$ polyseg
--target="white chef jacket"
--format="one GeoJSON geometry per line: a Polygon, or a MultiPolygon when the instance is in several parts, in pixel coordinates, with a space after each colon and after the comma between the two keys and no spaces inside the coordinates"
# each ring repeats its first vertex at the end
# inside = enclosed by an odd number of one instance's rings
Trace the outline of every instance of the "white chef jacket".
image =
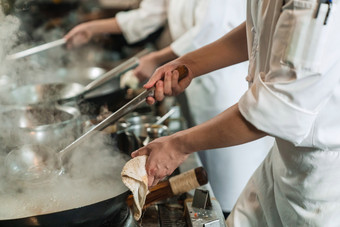
{"type": "Polygon", "coordinates": [[[340,42],[340,22],[339,1],[333,1],[333,6],[328,19],[327,25],[323,25],[329,5],[322,3],[316,20],[314,17],[318,8],[316,0],[248,0],[247,28],[250,63],[248,79],[253,85],[239,101],[239,108],[243,116],[256,127],[276,137],[276,144],[261,165],[256,171],[241,195],[230,217],[227,221],[227,226],[271,226],[275,227],[286,226],[340,226],[340,42]]]}
{"type": "MultiPolygon", "coordinates": [[[[116,18],[125,38],[131,43],[139,41],[168,21],[170,31],[173,41],[171,45],[172,50],[179,56],[183,55],[214,41],[244,21],[246,17],[246,1],[219,0],[143,0],[139,9],[117,13],[116,18]]],[[[200,152],[200,156],[209,176],[209,180],[214,192],[224,211],[231,211],[239,195],[252,174],[263,160],[270,149],[273,142],[270,137],[247,144],[230,148],[216,149],[214,151],[200,152]]],[[[245,79],[247,72],[247,62],[236,66],[216,71],[195,79],[186,90],[190,110],[196,124],[202,123],[217,115],[238,101],[241,96],[248,88],[245,79]]]]}

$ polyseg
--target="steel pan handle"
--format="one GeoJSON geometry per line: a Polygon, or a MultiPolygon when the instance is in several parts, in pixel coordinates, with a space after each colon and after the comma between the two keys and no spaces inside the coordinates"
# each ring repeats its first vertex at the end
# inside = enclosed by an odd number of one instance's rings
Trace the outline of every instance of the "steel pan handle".
{"type": "Polygon", "coordinates": [[[135,68],[139,65],[139,58],[151,52],[153,50],[149,48],[146,48],[140,52],[135,55],[131,58],[117,66],[90,83],[84,88],[84,93],[88,93],[98,88],[111,80],[116,77],[119,77],[128,71],[135,68]]]}
{"type": "Polygon", "coordinates": [[[147,48],[143,49],[143,50],[139,52],[135,55],[132,57],[140,58],[152,52],[153,51],[155,50],[152,48],[147,48]]]}
{"type": "Polygon", "coordinates": [[[121,75],[130,70],[137,67],[139,64],[139,60],[137,57],[133,57],[128,60],[114,68],[102,75],[95,80],[88,84],[84,89],[84,94],[87,93],[88,93],[96,89],[105,84],[114,78],[117,77],[121,76],[121,75]]]}
{"type": "Polygon", "coordinates": [[[31,48],[14,54],[8,55],[6,58],[6,60],[15,60],[21,58],[38,53],[55,47],[62,45],[66,43],[66,39],[65,38],[61,38],[63,39],[56,40],[52,42],[47,43],[31,48]]]}

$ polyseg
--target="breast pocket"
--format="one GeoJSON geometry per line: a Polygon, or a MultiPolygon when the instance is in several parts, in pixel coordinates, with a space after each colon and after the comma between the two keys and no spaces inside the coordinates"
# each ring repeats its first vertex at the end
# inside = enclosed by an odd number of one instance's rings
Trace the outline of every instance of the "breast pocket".
{"type": "Polygon", "coordinates": [[[318,10],[318,1],[298,0],[293,0],[286,4],[278,21],[274,36],[274,40],[280,40],[274,43],[272,51],[275,61],[275,57],[280,58],[279,60],[280,64],[292,68],[297,71],[301,71],[296,75],[301,76],[307,74],[319,72],[319,69],[321,62],[320,60],[324,54],[324,46],[329,29],[324,23],[328,9],[328,4],[322,3],[318,10]],[[318,11],[318,17],[314,17],[318,11]]]}

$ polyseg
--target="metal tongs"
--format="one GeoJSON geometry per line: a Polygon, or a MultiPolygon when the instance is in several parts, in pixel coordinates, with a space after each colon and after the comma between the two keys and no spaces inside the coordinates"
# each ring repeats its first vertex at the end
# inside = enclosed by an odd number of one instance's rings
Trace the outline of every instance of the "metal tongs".
{"type": "Polygon", "coordinates": [[[14,54],[9,55],[5,58],[8,60],[14,60],[18,59],[31,55],[47,50],[64,44],[66,43],[66,39],[64,38],[51,42],[41,45],[25,50],[14,54]]]}

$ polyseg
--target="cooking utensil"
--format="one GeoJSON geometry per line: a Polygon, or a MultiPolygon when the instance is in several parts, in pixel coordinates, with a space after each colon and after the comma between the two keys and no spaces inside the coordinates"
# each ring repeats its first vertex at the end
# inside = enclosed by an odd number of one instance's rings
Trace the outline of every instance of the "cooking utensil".
{"type": "Polygon", "coordinates": [[[169,131],[167,126],[165,125],[158,124],[154,124],[148,127],[147,126],[146,132],[147,130],[147,135],[146,139],[142,142],[143,146],[145,146],[153,140],[163,136],[165,136],[169,135],[169,131]]]}
{"type": "Polygon", "coordinates": [[[149,125],[147,126],[154,124],[161,124],[167,119],[174,113],[177,111],[173,108],[161,117],[148,114],[141,114],[134,112],[127,115],[123,118],[118,121],[117,124],[117,132],[121,132],[127,129],[131,126],[136,125],[149,125]]]}
{"type": "Polygon", "coordinates": [[[163,135],[161,136],[167,135],[168,130],[163,127],[167,127],[161,124],[167,119],[177,110],[172,109],[169,111],[160,118],[159,116],[147,115],[137,115],[129,117],[123,117],[126,119],[121,119],[117,124],[117,144],[119,148],[126,153],[130,153],[144,145],[144,146],[150,142],[150,134],[152,138],[156,138],[151,135],[163,135]],[[157,125],[160,126],[157,130],[157,125]]]}
{"type": "MultiPolygon", "coordinates": [[[[44,226],[55,227],[66,226],[89,227],[95,227],[102,226],[106,219],[113,219],[118,226],[119,226],[121,216],[120,212],[126,209],[127,205],[132,206],[133,198],[130,191],[125,188],[119,191],[116,194],[116,195],[106,200],[73,209],[72,209],[46,214],[7,220],[0,220],[0,226],[21,227],[30,227],[34,226],[39,227],[44,226]]],[[[208,177],[205,170],[201,167],[199,167],[173,177],[168,180],[161,182],[150,189],[150,192],[147,196],[144,208],[153,203],[191,190],[208,182],[208,177]],[[191,187],[187,187],[183,182],[192,182],[191,187]]],[[[123,184],[120,180],[117,184],[123,184]]]]}
{"type": "Polygon", "coordinates": [[[160,119],[160,117],[149,114],[141,114],[134,112],[132,113],[127,115],[121,119],[117,122],[117,131],[118,133],[122,132],[127,129],[131,126],[135,125],[152,124],[152,122],[155,122],[160,119]]]}
{"type": "Polygon", "coordinates": [[[18,59],[31,55],[47,50],[64,44],[66,43],[66,39],[63,38],[61,39],[51,42],[41,45],[25,50],[14,54],[9,55],[5,58],[8,60],[14,60],[18,59]]]}
{"type": "Polygon", "coordinates": [[[28,85],[16,88],[8,93],[7,99],[9,104],[30,105],[37,104],[50,103],[54,103],[60,101],[69,101],[74,99],[83,97],[86,94],[100,87],[108,82],[114,78],[119,76],[125,72],[129,70],[138,66],[138,58],[133,57],[99,77],[95,80],[90,83],[86,86],[76,83],[53,83],[33,85],[28,85]]]}
{"type": "Polygon", "coordinates": [[[175,109],[171,109],[158,120],[153,124],[149,126],[146,128],[147,136],[143,141],[142,144],[145,146],[150,142],[155,139],[159,137],[168,135],[168,130],[167,126],[161,124],[171,116],[171,115],[175,113],[175,109]]]}
{"type": "MultiPolygon", "coordinates": [[[[143,92],[126,104],[121,108],[94,127],[58,153],[56,153],[54,159],[59,163],[60,167],[59,175],[60,174],[64,173],[65,169],[63,164],[66,163],[71,154],[73,150],[81,144],[85,142],[88,138],[102,130],[136,108],[141,104],[144,103],[146,98],[154,95],[155,88],[153,88],[144,90],[143,92]]],[[[41,152],[30,152],[30,155],[34,155],[35,157],[28,159],[25,156],[23,151],[21,156],[20,152],[16,152],[20,155],[16,155],[17,159],[11,160],[5,159],[5,166],[10,167],[8,170],[14,177],[15,175],[22,176],[32,175],[28,177],[28,179],[37,178],[41,178],[38,176],[45,176],[44,172],[49,171],[48,163],[52,162],[45,159],[42,157],[51,157],[51,156],[43,154],[44,149],[42,149],[41,152]],[[22,165],[23,162],[26,165],[22,165]]],[[[179,72],[179,81],[188,74],[188,69],[184,65],[177,68],[179,72]]]]}
{"type": "Polygon", "coordinates": [[[162,124],[165,120],[166,120],[173,114],[176,112],[176,109],[171,109],[158,120],[153,124],[158,125],[162,124]]]}

